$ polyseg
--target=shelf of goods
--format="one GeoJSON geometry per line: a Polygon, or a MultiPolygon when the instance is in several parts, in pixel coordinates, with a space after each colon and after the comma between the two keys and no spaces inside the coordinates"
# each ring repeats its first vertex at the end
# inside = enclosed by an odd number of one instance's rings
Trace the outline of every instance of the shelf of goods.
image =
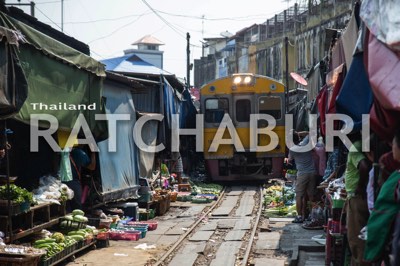
{"type": "Polygon", "coordinates": [[[0,247],[0,265],[15,266],[30,266],[39,264],[40,259],[45,253],[45,251],[38,249],[33,248],[19,245],[5,245],[0,247]]]}
{"type": "Polygon", "coordinates": [[[13,235],[6,235],[5,242],[8,243],[17,239],[19,239],[29,235],[33,233],[52,226],[58,224],[59,220],[59,217],[65,215],[65,205],[60,205],[49,203],[41,203],[41,204],[33,206],[29,208],[25,211],[20,213],[16,212],[13,214],[10,222],[8,215],[2,214],[0,216],[0,231],[8,232],[7,228],[10,226],[13,235]]]}
{"type": "Polygon", "coordinates": [[[77,253],[86,249],[90,247],[94,247],[95,243],[96,245],[96,240],[94,239],[89,242],[84,240],[79,242],[72,246],[66,248],[60,252],[56,254],[50,258],[46,260],[41,260],[38,265],[41,266],[49,266],[56,265],[61,262],[64,261],[70,257],[75,255],[77,253]]]}

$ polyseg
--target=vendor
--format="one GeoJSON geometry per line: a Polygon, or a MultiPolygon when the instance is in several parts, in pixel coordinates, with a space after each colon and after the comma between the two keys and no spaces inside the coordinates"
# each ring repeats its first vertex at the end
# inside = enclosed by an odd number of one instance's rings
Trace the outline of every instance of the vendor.
{"type": "Polygon", "coordinates": [[[346,167],[345,176],[345,185],[347,196],[346,211],[347,215],[346,222],[348,243],[351,253],[351,265],[370,265],[363,260],[363,257],[365,242],[358,237],[360,230],[367,224],[369,213],[366,196],[366,191],[371,165],[365,153],[363,153],[361,147],[362,147],[361,136],[359,133],[355,133],[352,138],[353,143],[349,150],[346,167]]]}
{"type": "MultiPolygon", "coordinates": [[[[303,223],[305,219],[306,213],[306,205],[304,200],[307,194],[310,201],[313,202],[315,193],[316,181],[316,172],[312,155],[312,151],[300,152],[290,148],[289,153],[289,163],[291,163],[293,159],[296,165],[297,175],[297,182],[295,190],[296,194],[296,207],[298,215],[293,222],[296,223],[303,223]]],[[[309,140],[309,136],[305,137],[301,143],[300,140],[300,136],[306,134],[302,132],[300,134],[294,131],[291,131],[291,135],[293,136],[293,143],[296,145],[303,146],[307,145],[309,140]]]]}
{"type": "Polygon", "coordinates": [[[92,171],[95,170],[96,162],[95,153],[91,151],[90,158],[87,154],[83,149],[82,146],[77,146],[72,148],[69,158],[70,158],[70,162],[72,174],[72,180],[70,181],[64,182],[68,187],[74,191],[74,198],[69,202],[69,206],[67,206],[68,210],[71,211],[75,209],[82,209],[81,199],[82,195],[81,173],[82,167],[92,171]]]}
{"type": "Polygon", "coordinates": [[[183,165],[182,160],[181,154],[178,152],[173,152],[172,154],[172,158],[174,162],[173,163],[172,172],[176,174],[176,178],[179,184],[183,183],[182,182],[183,165]]]}

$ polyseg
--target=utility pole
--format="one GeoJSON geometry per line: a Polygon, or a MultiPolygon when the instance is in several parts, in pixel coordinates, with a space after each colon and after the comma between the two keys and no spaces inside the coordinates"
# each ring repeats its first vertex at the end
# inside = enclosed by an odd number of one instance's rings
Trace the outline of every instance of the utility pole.
{"type": "Polygon", "coordinates": [[[187,89],[190,90],[190,35],[187,31],[186,37],[187,41],[187,52],[186,50],[187,54],[187,89]]]}
{"type": "Polygon", "coordinates": [[[286,95],[285,100],[286,98],[286,113],[288,112],[289,108],[289,65],[288,54],[289,56],[288,49],[288,45],[289,41],[287,35],[285,38],[285,55],[286,71],[285,75],[286,95]]]}
{"type": "MultiPolygon", "coordinates": [[[[205,15],[202,15],[202,39],[204,42],[204,21],[205,15]]],[[[202,43],[202,57],[204,57],[204,47],[205,49],[204,45],[205,46],[203,42],[202,43]]]]}

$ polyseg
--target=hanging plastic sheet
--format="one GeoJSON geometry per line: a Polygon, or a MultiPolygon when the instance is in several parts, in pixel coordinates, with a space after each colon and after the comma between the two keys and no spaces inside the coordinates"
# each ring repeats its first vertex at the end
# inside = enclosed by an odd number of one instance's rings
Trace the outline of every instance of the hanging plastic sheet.
{"type": "Polygon", "coordinates": [[[373,35],[377,36],[377,39],[388,45],[392,50],[400,51],[400,6],[398,1],[367,0],[363,0],[361,4],[360,16],[373,35]]]}
{"type": "Polygon", "coordinates": [[[318,110],[320,121],[320,131],[323,136],[325,136],[326,130],[325,132],[326,126],[326,118],[327,100],[328,86],[326,85],[324,85],[320,91],[316,99],[317,107],[318,105],[318,110]]]}
{"type": "Polygon", "coordinates": [[[378,100],[375,98],[372,106],[370,112],[370,126],[373,131],[379,136],[379,138],[390,142],[392,141],[395,130],[399,127],[400,123],[400,112],[398,111],[388,110],[382,107],[378,100]]]}
{"type": "MultiPolygon", "coordinates": [[[[139,162],[140,170],[140,177],[143,177],[152,178],[152,173],[154,162],[155,153],[151,152],[147,152],[142,150],[139,150],[139,154],[140,158],[139,162]]],[[[142,133],[142,137],[145,144],[149,146],[156,146],[157,142],[157,135],[159,122],[156,120],[150,120],[143,125],[142,133]]],[[[151,116],[156,115],[147,113],[142,115],[151,116]]]]}
{"type": "Polygon", "coordinates": [[[341,89],[336,99],[336,112],[348,115],[353,119],[354,125],[353,131],[360,131],[362,124],[362,114],[368,114],[371,108],[373,97],[371,88],[368,79],[364,65],[363,60],[363,53],[358,53],[360,54],[355,55],[352,61],[352,63],[344,81],[341,89]]]}
{"type": "Polygon", "coordinates": [[[368,50],[368,72],[369,80],[371,84],[373,92],[376,98],[385,109],[400,111],[400,84],[399,80],[400,66],[400,56],[397,55],[373,35],[369,33],[368,50]]]}
{"type": "Polygon", "coordinates": [[[19,61],[17,51],[20,41],[23,42],[23,37],[17,32],[0,26],[0,75],[7,78],[0,79],[0,118],[8,117],[18,112],[22,106],[27,97],[27,82],[19,61]]]}
{"type": "Polygon", "coordinates": [[[115,132],[109,132],[109,139],[98,143],[100,166],[102,190],[101,195],[104,202],[118,199],[131,198],[137,197],[139,169],[138,164],[138,150],[134,142],[133,131],[136,121],[136,114],[130,90],[120,88],[107,84],[104,89],[104,95],[106,98],[106,114],[109,115],[117,114],[130,115],[130,119],[116,122],[115,132]],[[109,148],[110,141],[115,141],[115,151],[109,148]]]}

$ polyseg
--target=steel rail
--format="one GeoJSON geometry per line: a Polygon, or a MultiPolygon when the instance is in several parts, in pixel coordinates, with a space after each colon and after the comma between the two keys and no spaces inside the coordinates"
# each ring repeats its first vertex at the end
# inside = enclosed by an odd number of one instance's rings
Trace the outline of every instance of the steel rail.
{"type": "Polygon", "coordinates": [[[249,242],[244,256],[242,261],[241,265],[246,266],[248,262],[249,257],[251,252],[254,239],[258,226],[262,211],[263,201],[263,197],[262,199],[263,194],[262,193],[263,189],[261,185],[260,187],[260,198],[259,207],[257,215],[250,238],[249,237],[249,242]]]}
{"type": "Polygon", "coordinates": [[[226,187],[224,187],[218,199],[206,212],[201,218],[197,220],[187,232],[169,249],[159,260],[155,262],[154,266],[157,266],[162,265],[162,264],[167,258],[186,238],[197,226],[205,217],[207,217],[210,212],[220,203],[224,196],[226,187]]]}

